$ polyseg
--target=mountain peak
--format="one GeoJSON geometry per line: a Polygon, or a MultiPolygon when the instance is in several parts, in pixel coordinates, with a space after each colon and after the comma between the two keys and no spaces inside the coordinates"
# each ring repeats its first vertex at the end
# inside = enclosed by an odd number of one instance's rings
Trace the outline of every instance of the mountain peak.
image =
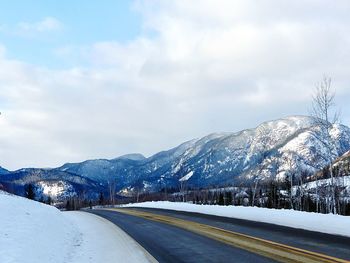
{"type": "Polygon", "coordinates": [[[8,174],[9,172],[9,171],[0,166],[0,174],[8,174]]]}
{"type": "Polygon", "coordinates": [[[145,159],[147,158],[143,155],[139,153],[133,153],[129,154],[126,154],[118,157],[112,160],[121,159],[127,159],[136,161],[140,161],[145,159]]]}

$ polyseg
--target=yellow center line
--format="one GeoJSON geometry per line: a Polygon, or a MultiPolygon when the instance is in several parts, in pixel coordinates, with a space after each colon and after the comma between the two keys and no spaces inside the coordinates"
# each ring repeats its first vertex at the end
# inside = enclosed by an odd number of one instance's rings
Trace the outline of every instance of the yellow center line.
{"type": "Polygon", "coordinates": [[[237,247],[272,259],[281,262],[291,263],[292,262],[315,263],[323,262],[327,263],[329,262],[350,263],[350,261],[333,257],[319,253],[308,251],[303,249],[297,248],[271,241],[227,230],[204,224],[163,215],[155,214],[147,212],[129,209],[124,209],[111,208],[110,210],[130,215],[141,217],[146,219],[171,225],[199,234],[235,247],[237,247]]]}

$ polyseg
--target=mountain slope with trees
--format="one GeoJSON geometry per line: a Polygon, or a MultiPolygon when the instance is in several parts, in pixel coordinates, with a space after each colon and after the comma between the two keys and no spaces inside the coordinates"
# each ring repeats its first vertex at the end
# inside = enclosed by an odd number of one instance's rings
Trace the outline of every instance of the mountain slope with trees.
{"type": "Polygon", "coordinates": [[[202,138],[192,140],[170,150],[158,153],[148,158],[138,155],[131,155],[109,160],[90,160],[80,163],[66,164],[61,167],[52,169],[22,169],[0,175],[0,183],[9,188],[16,189],[17,193],[22,194],[25,185],[32,183],[39,187],[44,182],[66,182],[70,187],[71,194],[82,194],[92,198],[97,198],[102,191],[105,196],[111,193],[132,194],[146,192],[155,192],[165,188],[179,189],[184,186],[188,188],[205,188],[223,186],[260,184],[272,180],[284,180],[309,177],[329,164],[338,157],[350,150],[350,129],[342,125],[332,125],[330,130],[331,140],[327,140],[327,133],[322,126],[315,122],[315,118],[304,116],[292,116],[286,118],[266,122],[253,129],[249,129],[234,133],[224,133],[212,134],[202,138]],[[331,155],[327,154],[331,147],[331,155]]]}

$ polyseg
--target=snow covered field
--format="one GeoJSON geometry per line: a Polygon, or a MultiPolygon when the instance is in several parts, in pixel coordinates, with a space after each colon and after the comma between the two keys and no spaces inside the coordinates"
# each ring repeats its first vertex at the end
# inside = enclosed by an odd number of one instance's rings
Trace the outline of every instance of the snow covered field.
{"type": "Polygon", "coordinates": [[[228,217],[262,222],[297,228],[320,232],[345,236],[350,237],[350,217],[330,214],[321,214],[289,210],[281,210],[253,207],[231,206],[201,205],[186,203],[160,201],[158,202],[147,202],[123,205],[123,207],[134,207],[153,208],[166,209],[191,212],[228,217]]]}
{"type": "Polygon", "coordinates": [[[156,262],[142,247],[116,226],[108,221],[92,214],[81,212],[61,212],[56,208],[49,206],[23,198],[7,194],[0,191],[0,263],[22,263],[20,262],[32,263],[42,262],[49,263],[70,263],[101,262],[105,263],[114,262],[156,262]]]}

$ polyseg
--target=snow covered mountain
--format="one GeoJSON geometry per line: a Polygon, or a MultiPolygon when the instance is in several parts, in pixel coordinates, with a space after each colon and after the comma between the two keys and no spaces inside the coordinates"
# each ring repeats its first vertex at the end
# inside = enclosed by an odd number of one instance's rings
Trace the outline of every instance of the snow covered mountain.
{"type": "Polygon", "coordinates": [[[200,139],[195,139],[184,143],[172,149],[158,153],[150,157],[146,158],[139,154],[126,155],[110,160],[101,159],[97,160],[90,160],[80,163],[70,163],[54,169],[36,169],[28,171],[24,169],[5,175],[0,175],[0,181],[12,182],[27,183],[31,181],[49,180],[64,181],[76,183],[82,188],[86,187],[92,191],[99,191],[106,188],[109,182],[116,182],[118,190],[129,190],[135,188],[152,191],[158,190],[165,187],[173,187],[178,188],[181,182],[191,186],[205,187],[210,186],[222,186],[238,182],[248,182],[257,178],[261,180],[274,179],[282,179],[286,173],[291,172],[297,174],[312,174],[321,169],[346,152],[350,150],[350,129],[342,125],[334,125],[331,131],[332,143],[327,146],[326,133],[322,128],[316,125],[313,118],[305,116],[294,116],[266,122],[253,129],[249,129],[234,133],[214,133],[200,139]],[[34,180],[32,175],[39,171],[41,175],[40,180],[34,180]]]}
{"type": "Polygon", "coordinates": [[[294,116],[278,120],[263,123],[256,128],[234,133],[212,134],[196,141],[192,141],[185,151],[173,161],[167,169],[160,167],[151,171],[153,176],[157,174],[159,180],[161,176],[172,182],[176,181],[191,173],[187,184],[200,186],[232,184],[233,179],[240,179],[244,181],[254,179],[282,178],[286,172],[293,170],[293,172],[311,174],[320,169],[345,152],[350,149],[350,129],[342,125],[335,125],[331,132],[333,143],[331,159],[327,151],[325,131],[316,125],[313,118],[304,116],[294,116]]]}
{"type": "Polygon", "coordinates": [[[3,174],[8,174],[9,172],[9,171],[5,169],[0,166],[0,175],[3,174]]]}
{"type": "Polygon", "coordinates": [[[24,190],[26,185],[31,184],[33,185],[36,193],[36,198],[39,199],[43,198],[44,200],[49,196],[54,200],[63,200],[69,197],[84,193],[87,197],[96,198],[99,192],[104,190],[100,183],[83,176],[54,169],[23,168],[22,169],[4,174],[0,174],[0,183],[3,188],[19,195],[24,195],[24,190]]]}

